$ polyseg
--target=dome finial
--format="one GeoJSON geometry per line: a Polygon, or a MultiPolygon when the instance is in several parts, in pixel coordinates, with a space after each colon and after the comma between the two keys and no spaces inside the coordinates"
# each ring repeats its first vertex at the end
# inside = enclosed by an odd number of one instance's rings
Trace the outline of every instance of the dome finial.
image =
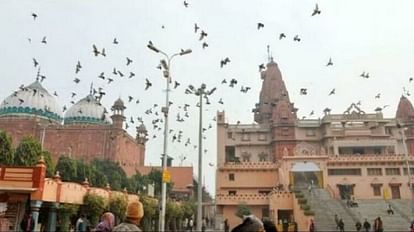
{"type": "Polygon", "coordinates": [[[40,75],[40,65],[39,65],[36,77],[36,81],[39,81],[40,75]]]}
{"type": "Polygon", "coordinates": [[[93,95],[93,82],[91,82],[90,89],[90,95],[93,95]]]}

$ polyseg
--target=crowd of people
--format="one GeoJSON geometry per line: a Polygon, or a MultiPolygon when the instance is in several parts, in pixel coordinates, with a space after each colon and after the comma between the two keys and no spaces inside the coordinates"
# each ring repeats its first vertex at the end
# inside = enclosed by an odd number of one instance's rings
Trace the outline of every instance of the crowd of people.
{"type": "MultiPolygon", "coordinates": [[[[360,231],[366,232],[370,232],[371,230],[371,226],[373,232],[383,232],[384,230],[383,223],[381,217],[378,217],[374,220],[373,225],[373,226],[369,223],[367,217],[362,224],[359,220],[355,223],[355,230],[358,232],[362,232],[360,231]]],[[[337,214],[335,214],[334,218],[336,225],[336,227],[337,231],[344,232],[345,230],[345,224],[342,218],[339,218],[337,214]]]]}
{"type": "MultiPolygon", "coordinates": [[[[281,220],[277,225],[269,220],[261,220],[253,215],[244,216],[243,222],[232,229],[231,232],[288,232],[293,230],[293,232],[298,232],[298,226],[296,222],[288,223],[287,220],[281,220]],[[293,229],[289,227],[290,224],[293,225],[293,229]]],[[[229,232],[230,226],[226,218],[224,221],[224,232],[229,232]]],[[[309,232],[315,232],[315,224],[311,218],[309,228],[309,232]]]]}

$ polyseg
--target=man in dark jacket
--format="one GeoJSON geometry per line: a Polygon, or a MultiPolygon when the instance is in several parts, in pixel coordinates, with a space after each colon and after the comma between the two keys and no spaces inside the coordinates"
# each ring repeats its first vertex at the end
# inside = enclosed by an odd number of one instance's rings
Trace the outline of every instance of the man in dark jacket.
{"type": "Polygon", "coordinates": [[[365,232],[369,232],[370,228],[371,228],[371,224],[368,222],[366,218],[365,219],[365,220],[363,224],[363,229],[364,227],[365,232]]]}
{"type": "Polygon", "coordinates": [[[25,232],[30,232],[34,231],[34,226],[35,226],[33,217],[31,212],[27,213],[26,213],[23,220],[21,221],[20,226],[21,230],[25,232]]]}

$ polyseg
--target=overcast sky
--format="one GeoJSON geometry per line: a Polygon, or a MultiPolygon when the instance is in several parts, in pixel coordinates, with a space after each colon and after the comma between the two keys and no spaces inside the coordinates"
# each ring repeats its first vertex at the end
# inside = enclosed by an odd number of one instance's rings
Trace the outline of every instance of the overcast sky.
{"type": "MultiPolygon", "coordinates": [[[[146,164],[159,165],[163,142],[162,131],[153,131],[151,122],[156,116],[143,113],[155,104],[165,105],[165,79],[156,67],[162,57],[146,48],[149,39],[162,50],[170,54],[190,47],[194,53],[173,59],[171,74],[174,79],[182,84],[171,92],[170,128],[175,130],[170,135],[169,154],[175,158],[175,164],[179,165],[181,156],[187,156],[182,165],[193,165],[197,174],[197,141],[198,110],[195,106],[197,97],[184,94],[185,87],[190,84],[197,86],[205,82],[209,88],[217,86],[218,90],[210,97],[211,104],[205,107],[203,126],[207,128],[210,123],[214,127],[206,132],[204,160],[205,186],[214,193],[214,177],[216,158],[216,128],[213,119],[217,110],[225,110],[228,122],[253,123],[251,110],[258,101],[261,83],[257,65],[267,62],[267,44],[280,68],[291,98],[297,108],[299,117],[308,116],[313,109],[316,113],[312,118],[322,117],[323,108],[330,107],[333,113],[342,113],[353,102],[361,101],[363,110],[370,113],[377,107],[389,105],[383,112],[386,117],[393,117],[404,86],[410,92],[413,84],[408,81],[413,75],[414,45],[413,15],[414,2],[409,0],[391,1],[370,0],[364,1],[265,0],[255,1],[215,0],[189,0],[187,9],[180,0],[99,1],[95,0],[25,1],[1,0],[0,5],[0,56],[1,72],[0,99],[4,99],[22,84],[29,84],[35,80],[37,69],[33,67],[32,58],[36,58],[41,66],[41,73],[48,78],[42,84],[52,93],[57,90],[59,104],[70,107],[70,92],[78,92],[77,100],[87,95],[91,81],[97,87],[103,87],[107,93],[102,102],[108,109],[118,97],[122,97],[126,103],[129,95],[134,97],[133,102],[127,104],[126,117],[143,117],[150,135],[147,145],[146,164]],[[177,113],[184,117],[184,111],[177,107],[189,103],[189,118],[182,122],[175,121],[177,113]],[[137,75],[132,79],[111,75],[114,66],[126,75],[132,71],[137,75]],[[194,34],[194,22],[209,34],[203,41],[199,41],[199,33],[194,34]],[[239,82],[234,89],[220,83],[224,79],[236,78],[239,82]],[[105,48],[107,55],[95,57],[92,52],[92,43],[100,49],[105,48]],[[181,129],[183,132],[182,143],[171,142],[171,137],[181,129]],[[96,77],[102,72],[115,80],[110,84],[96,77]],[[220,69],[220,60],[228,56],[232,62],[220,69]],[[321,11],[320,15],[310,16],[317,2],[321,11]],[[75,75],[75,65],[79,60],[83,67],[79,73],[75,75]],[[145,77],[154,84],[145,92],[145,77]],[[308,96],[299,95],[299,88],[308,88],[308,96]],[[241,86],[248,86],[252,89],[246,93],[240,93],[241,86]],[[360,73],[369,71],[370,79],[361,78],[360,73]],[[126,66],[126,56],[133,60],[132,65],[126,66]],[[191,138],[191,146],[183,146],[187,138],[191,138]],[[334,66],[325,67],[331,56],[334,66]],[[257,30],[257,22],[264,23],[264,28],[257,30]],[[301,42],[293,42],[294,35],[299,35],[301,42]],[[328,97],[328,93],[334,88],[337,94],[328,97]],[[287,38],[279,40],[278,35],[283,32],[287,38]],[[30,14],[34,12],[39,16],[35,21],[30,14]],[[43,36],[47,36],[47,44],[41,43],[43,36]],[[205,41],[209,46],[203,50],[201,44],[205,41]],[[115,37],[120,42],[116,45],[111,42],[115,37]],[[72,82],[75,77],[81,80],[79,84],[72,82]],[[217,104],[221,97],[225,104],[217,104]],[[382,97],[374,99],[379,92],[382,97]],[[140,100],[140,104],[134,104],[136,99],[140,100]]],[[[130,125],[129,132],[135,136],[134,125],[130,125]]]]}

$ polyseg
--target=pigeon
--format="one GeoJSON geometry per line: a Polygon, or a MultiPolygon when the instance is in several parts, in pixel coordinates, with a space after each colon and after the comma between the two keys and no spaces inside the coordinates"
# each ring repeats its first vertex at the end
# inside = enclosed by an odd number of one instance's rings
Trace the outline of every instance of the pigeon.
{"type": "Polygon", "coordinates": [[[93,52],[95,56],[98,56],[100,53],[97,48],[95,44],[93,44],[93,52]]]}
{"type": "Polygon", "coordinates": [[[259,22],[258,24],[257,22],[257,29],[260,30],[258,29],[264,28],[264,24],[259,22]]]}
{"type": "Polygon", "coordinates": [[[77,74],[80,70],[82,67],[80,63],[80,61],[78,61],[78,64],[77,62],[75,73],[77,74]]]}
{"type": "Polygon", "coordinates": [[[73,81],[77,84],[81,81],[80,80],[79,78],[75,78],[73,81]]]}
{"type": "Polygon", "coordinates": [[[128,102],[130,102],[134,99],[133,98],[132,96],[128,96],[128,102]]]}
{"type": "Polygon", "coordinates": [[[412,82],[413,81],[413,77],[410,77],[409,80],[409,82],[412,82]]]}
{"type": "Polygon", "coordinates": [[[295,35],[294,39],[293,40],[298,42],[302,41],[301,40],[298,35],[295,35]]]}
{"type": "Polygon", "coordinates": [[[333,64],[332,60],[330,57],[329,60],[327,64],[325,65],[328,66],[332,66],[333,64]]]}
{"type": "Polygon", "coordinates": [[[120,70],[117,70],[117,72],[120,76],[121,77],[125,76],[124,75],[120,70]]]}
{"type": "Polygon", "coordinates": [[[320,14],[321,12],[319,9],[318,4],[316,4],[315,9],[314,8],[313,12],[311,16],[315,16],[316,14],[320,14]]]}
{"type": "Polygon", "coordinates": [[[97,77],[103,80],[105,80],[104,72],[101,72],[99,76],[97,77]]]}
{"type": "Polygon", "coordinates": [[[115,75],[118,75],[118,73],[115,67],[113,68],[113,72],[111,72],[115,75]]]}
{"type": "Polygon", "coordinates": [[[279,36],[279,40],[284,39],[282,38],[286,38],[286,35],[284,33],[280,33],[279,36]]]}
{"type": "Polygon", "coordinates": [[[335,94],[335,88],[331,90],[328,96],[335,94]]]}
{"type": "Polygon", "coordinates": [[[264,64],[260,64],[259,67],[259,71],[261,71],[265,69],[265,68],[264,64]]]}
{"type": "Polygon", "coordinates": [[[63,112],[64,112],[68,109],[67,108],[64,104],[63,108],[63,112]]]}
{"type": "Polygon", "coordinates": [[[174,84],[174,89],[175,89],[181,84],[179,82],[175,81],[174,84]]]}
{"type": "Polygon", "coordinates": [[[309,115],[310,116],[314,115],[314,110],[312,110],[309,115]]]}
{"type": "Polygon", "coordinates": [[[32,58],[34,66],[35,67],[37,67],[39,63],[38,62],[35,58],[32,58]]]}
{"type": "Polygon", "coordinates": [[[208,48],[208,44],[205,42],[203,42],[202,47],[204,50],[207,46],[208,48]]]}
{"type": "Polygon", "coordinates": [[[369,73],[367,72],[366,74],[365,70],[360,76],[361,77],[368,79],[369,77],[369,73]]]}
{"type": "Polygon", "coordinates": [[[35,19],[39,16],[35,13],[32,13],[31,15],[33,18],[33,20],[37,20],[35,19]]]}
{"type": "Polygon", "coordinates": [[[200,30],[200,28],[197,24],[196,22],[194,25],[194,31],[196,34],[199,28],[200,30]]]}
{"type": "Polygon", "coordinates": [[[378,93],[375,97],[375,99],[379,99],[381,95],[381,93],[378,93]]]}
{"type": "Polygon", "coordinates": [[[46,76],[42,75],[40,75],[40,82],[41,82],[45,81],[43,80],[46,79],[46,76]]]}
{"type": "Polygon", "coordinates": [[[226,84],[227,82],[226,78],[225,80],[224,78],[221,83],[222,84],[226,84]]]}
{"type": "Polygon", "coordinates": [[[189,2],[184,1],[183,3],[186,8],[187,8],[189,4],[187,3],[189,2]]]}
{"type": "Polygon", "coordinates": [[[101,55],[105,57],[106,57],[105,48],[103,48],[101,52],[101,55]]]}
{"type": "Polygon", "coordinates": [[[223,68],[223,66],[230,62],[230,60],[227,56],[226,58],[221,60],[220,63],[220,67],[223,68]]]}
{"type": "Polygon", "coordinates": [[[307,95],[307,89],[305,88],[301,88],[300,91],[300,95],[307,95]]]}
{"type": "Polygon", "coordinates": [[[117,38],[114,38],[113,40],[113,44],[118,44],[119,42],[118,43],[117,38]]]}
{"type": "Polygon", "coordinates": [[[20,98],[18,99],[20,103],[19,102],[20,105],[24,103],[24,100],[20,98]]]}
{"type": "Polygon", "coordinates": [[[130,74],[128,78],[130,79],[135,76],[135,73],[131,72],[130,73],[130,74]]]}
{"type": "Polygon", "coordinates": [[[230,84],[229,85],[230,87],[234,87],[237,83],[237,80],[233,78],[233,79],[230,80],[230,84]]]}
{"type": "Polygon", "coordinates": [[[131,64],[133,61],[134,60],[132,60],[128,57],[126,57],[127,61],[127,65],[126,63],[127,66],[131,64]]]}
{"type": "Polygon", "coordinates": [[[146,90],[153,85],[152,84],[146,77],[146,84],[145,82],[146,87],[145,85],[145,90],[146,90]]]}
{"type": "Polygon", "coordinates": [[[45,35],[42,39],[41,43],[47,44],[46,36],[45,35]]]}
{"type": "Polygon", "coordinates": [[[221,97],[218,102],[220,104],[224,104],[223,100],[222,99],[221,97]]]}
{"type": "Polygon", "coordinates": [[[71,93],[71,98],[74,98],[77,94],[74,92],[71,93]]]}
{"type": "Polygon", "coordinates": [[[114,81],[112,78],[110,78],[106,79],[108,80],[108,84],[109,84],[114,81]]]}
{"type": "Polygon", "coordinates": [[[202,30],[200,34],[200,36],[199,41],[203,40],[206,36],[207,37],[208,34],[203,30],[202,30]]]}
{"type": "Polygon", "coordinates": [[[56,91],[54,91],[53,95],[57,97],[58,97],[58,95],[56,91]]]}

